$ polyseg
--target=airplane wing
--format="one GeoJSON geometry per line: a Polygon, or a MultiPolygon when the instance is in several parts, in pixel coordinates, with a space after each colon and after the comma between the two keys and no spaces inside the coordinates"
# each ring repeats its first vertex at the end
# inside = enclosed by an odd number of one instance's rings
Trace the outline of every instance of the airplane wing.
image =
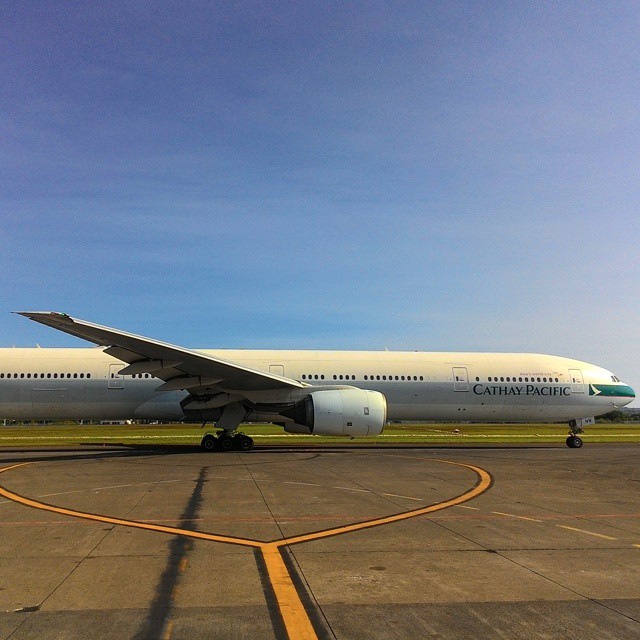
{"type": "Polygon", "coordinates": [[[237,392],[303,388],[309,385],[295,380],[249,368],[239,364],[193,350],[162,342],[74,318],[64,313],[52,312],[15,312],[30,319],[104,347],[106,353],[129,364],[119,372],[125,375],[150,373],[166,382],[158,388],[159,391],[186,390],[192,393],[215,390],[237,392]]]}

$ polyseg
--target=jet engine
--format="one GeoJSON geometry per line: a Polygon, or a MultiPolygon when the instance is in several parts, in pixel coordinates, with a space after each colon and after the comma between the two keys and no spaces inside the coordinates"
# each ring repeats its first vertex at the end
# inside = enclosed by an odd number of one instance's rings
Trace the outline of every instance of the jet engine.
{"type": "Polygon", "coordinates": [[[379,392],[353,388],[314,391],[290,408],[280,414],[295,421],[294,424],[285,424],[285,431],[292,433],[303,433],[321,435],[365,436],[375,436],[381,433],[386,422],[387,412],[387,405],[385,396],[379,392]]]}

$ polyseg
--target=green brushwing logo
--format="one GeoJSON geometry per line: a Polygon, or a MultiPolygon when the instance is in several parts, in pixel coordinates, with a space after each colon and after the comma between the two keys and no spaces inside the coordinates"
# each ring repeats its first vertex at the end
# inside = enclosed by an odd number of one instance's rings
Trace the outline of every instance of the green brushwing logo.
{"type": "Polygon", "coordinates": [[[635,397],[635,393],[632,388],[627,385],[613,384],[590,384],[589,389],[589,396],[597,396],[599,395],[609,397],[628,397],[633,398],[635,397]]]}

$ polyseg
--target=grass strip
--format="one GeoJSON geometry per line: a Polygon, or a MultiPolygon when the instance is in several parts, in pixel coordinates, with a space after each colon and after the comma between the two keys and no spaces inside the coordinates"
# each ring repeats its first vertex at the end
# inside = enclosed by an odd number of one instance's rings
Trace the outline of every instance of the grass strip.
{"type": "MultiPolygon", "coordinates": [[[[381,436],[360,438],[287,434],[278,426],[266,424],[247,424],[242,426],[242,431],[253,437],[258,445],[283,445],[287,444],[312,445],[377,444],[382,446],[404,444],[423,444],[466,445],[472,443],[508,444],[539,443],[563,443],[569,430],[565,424],[480,424],[422,423],[418,424],[396,424],[388,425],[381,436]]],[[[196,425],[174,424],[148,425],[84,425],[68,424],[35,425],[31,424],[0,426],[0,447],[36,447],[46,445],[82,445],[121,444],[129,446],[140,445],[197,445],[202,437],[211,427],[203,429],[196,425]]],[[[586,442],[640,442],[640,423],[601,423],[587,428],[583,435],[586,442]]]]}

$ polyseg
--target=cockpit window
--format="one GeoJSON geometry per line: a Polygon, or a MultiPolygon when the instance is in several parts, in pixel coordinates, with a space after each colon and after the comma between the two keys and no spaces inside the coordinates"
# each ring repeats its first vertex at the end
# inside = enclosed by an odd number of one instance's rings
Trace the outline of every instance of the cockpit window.
{"type": "Polygon", "coordinates": [[[620,381],[620,379],[614,375],[612,375],[611,378],[613,382],[619,383],[620,381]]]}

